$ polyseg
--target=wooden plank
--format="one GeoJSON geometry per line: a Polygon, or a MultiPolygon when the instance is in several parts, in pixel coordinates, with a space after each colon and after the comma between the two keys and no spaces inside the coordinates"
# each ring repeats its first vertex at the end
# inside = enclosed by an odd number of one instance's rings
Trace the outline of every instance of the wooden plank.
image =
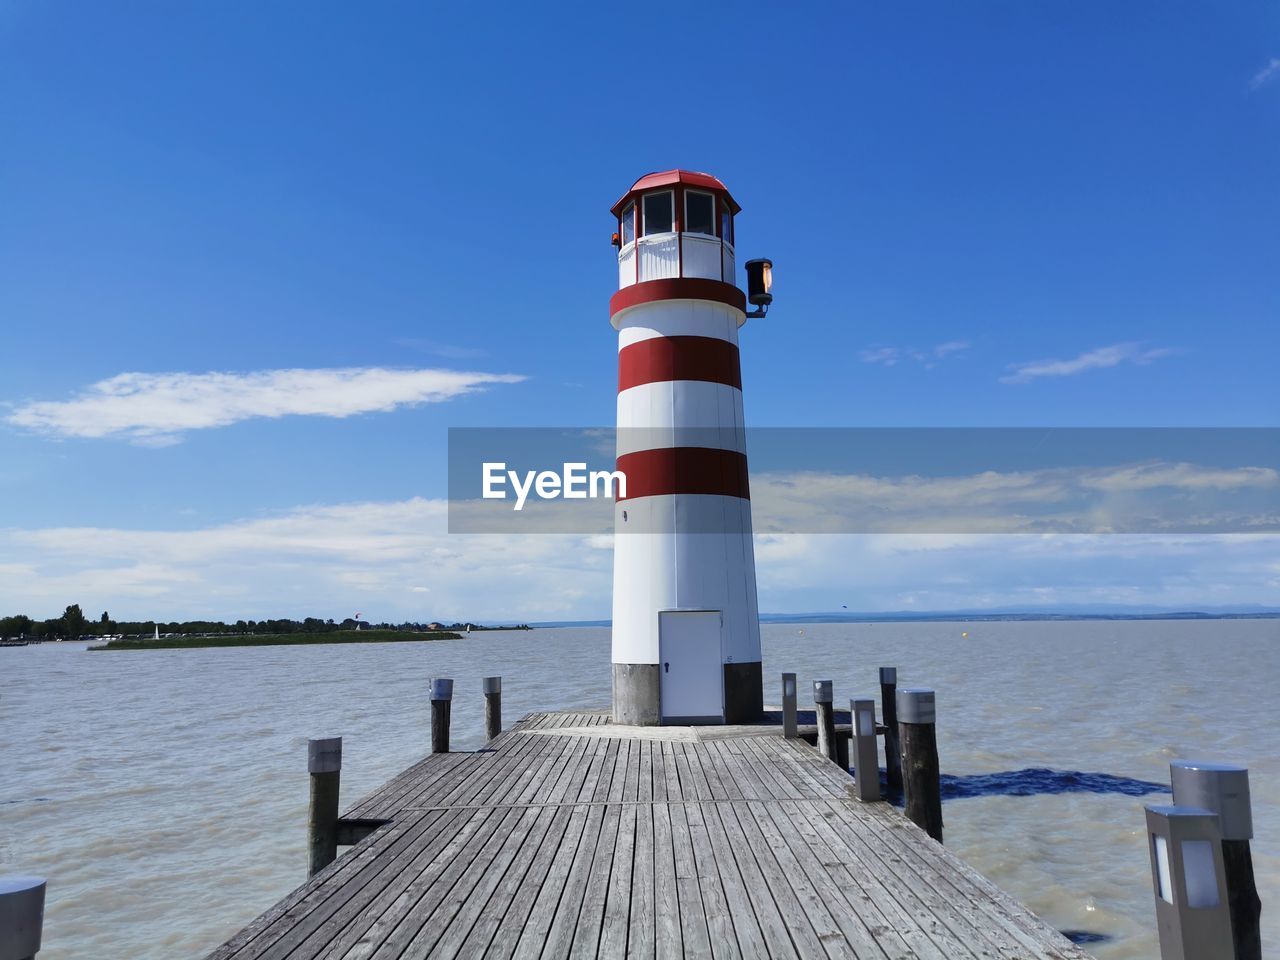
{"type": "Polygon", "coordinates": [[[209,955],[209,960],[226,960],[254,956],[263,946],[272,942],[285,932],[295,916],[301,915],[328,897],[332,887],[376,864],[385,849],[403,841],[405,835],[418,826],[418,821],[408,820],[387,827],[383,832],[338,860],[307,883],[299,887],[257,918],[209,955]]]}
{"type": "Polygon", "coordinates": [[[1041,957],[1080,960],[1085,954],[887,806],[850,800],[848,777],[810,749],[761,729],[667,732],[604,731],[612,720],[606,712],[529,713],[481,752],[434,755],[415,764],[357,802],[345,816],[388,822],[213,953],[210,960],[364,960],[375,957],[599,957],[662,960],[685,956],[757,956],[879,960],[1041,957]]]}
{"type": "MultiPolygon", "coordinates": [[[[572,809],[566,832],[552,859],[547,863],[547,870],[538,887],[522,927],[503,926],[496,935],[486,956],[535,958],[544,954],[544,946],[550,947],[550,932],[560,912],[567,892],[573,897],[568,885],[574,867],[588,846],[593,850],[599,822],[592,826],[592,811],[601,809],[579,806],[572,809]]],[[[548,957],[567,955],[568,944],[566,940],[559,951],[550,948],[546,953],[548,957]]]]}
{"type": "MultiPolygon", "coordinates": [[[[790,819],[781,805],[774,801],[751,806],[751,810],[800,899],[806,899],[805,889],[812,890],[812,896],[818,898],[849,944],[863,957],[906,957],[912,955],[906,945],[891,929],[874,905],[871,896],[860,888],[856,893],[864,909],[849,909],[851,904],[847,897],[848,887],[841,889],[843,867],[833,874],[829,869],[830,858],[821,855],[828,852],[812,832],[805,832],[790,819]],[[887,946],[877,938],[889,934],[887,946]]],[[[744,751],[744,759],[763,785],[772,781],[758,767],[752,751],[744,751]]],[[[769,788],[778,792],[777,800],[795,792],[774,785],[769,788]]],[[[815,925],[820,937],[826,938],[820,917],[815,925]]]]}
{"type": "MultiPolygon", "coordinates": [[[[949,920],[947,926],[957,937],[971,941],[974,949],[1008,957],[1025,956],[1029,948],[1047,956],[1054,956],[1064,949],[1071,951],[1066,956],[1085,955],[1020,905],[1014,911],[1007,908],[1013,902],[1006,897],[1002,910],[995,906],[996,899],[984,891],[994,888],[974,871],[931,840],[899,814],[882,805],[867,806],[842,799],[839,806],[852,816],[866,820],[870,828],[857,831],[858,839],[877,857],[888,864],[896,880],[909,885],[917,897],[949,920]],[[895,838],[917,851],[913,860],[904,862],[904,851],[888,842],[895,838]],[[967,900],[973,911],[959,910],[967,900]],[[924,865],[945,862],[943,869],[924,865]],[[976,920],[970,913],[981,914],[982,920],[976,920]]],[[[796,770],[803,776],[818,777],[826,774],[820,767],[807,769],[797,766],[796,770]]]]}
{"type": "MultiPolygon", "coordinates": [[[[684,955],[684,942],[681,928],[686,910],[693,914],[694,904],[682,905],[675,851],[675,830],[669,805],[659,802],[653,804],[650,812],[652,832],[654,888],[653,914],[655,918],[654,933],[654,954],[657,960],[673,960],[684,955]]],[[[701,911],[701,895],[697,892],[697,911],[701,911]]],[[[701,924],[705,932],[705,918],[701,924]]],[[[661,754],[660,748],[654,753],[661,754]]]]}
{"type": "MultiPolygon", "coordinates": [[[[525,808],[521,811],[514,811],[495,831],[494,835],[479,854],[449,884],[435,908],[424,919],[417,933],[401,952],[401,956],[420,957],[433,955],[454,956],[469,934],[474,923],[534,829],[539,817],[548,810],[537,808],[525,808]]],[[[424,913],[421,903],[414,914],[424,913]]],[[[443,878],[436,886],[443,887],[443,878]]]]}
{"type": "MultiPolygon", "coordinates": [[[[708,922],[714,952],[718,940],[732,937],[745,956],[762,956],[768,954],[765,934],[752,906],[745,882],[729,847],[713,803],[685,804],[686,814],[708,915],[708,922]]],[[[679,744],[688,761],[690,744],[679,744]]],[[[694,770],[694,764],[689,762],[689,769],[694,770]]]]}
{"type": "MultiPolygon", "coordinates": [[[[395,899],[376,916],[363,935],[342,954],[343,960],[366,960],[374,955],[399,956],[422,924],[426,923],[435,908],[463,871],[489,848],[496,838],[503,836],[503,824],[518,815],[515,811],[482,809],[473,812],[464,829],[455,833],[449,844],[433,856],[423,856],[415,865],[420,868],[395,899]]],[[[363,904],[355,900],[349,907],[359,909],[363,904]]]]}
{"type": "Polygon", "coordinates": [[[458,951],[457,958],[509,957],[521,928],[526,923],[550,866],[566,836],[572,814],[572,807],[564,806],[556,808],[546,808],[541,814],[549,819],[545,831],[531,835],[532,842],[525,844],[500,885],[479,916],[467,940],[458,951]],[[503,940],[501,931],[507,931],[511,936],[503,940]]]}
{"type": "MultiPolygon", "coordinates": [[[[743,881],[747,896],[764,936],[771,957],[818,957],[823,951],[806,919],[802,914],[789,925],[784,914],[787,905],[779,898],[780,891],[775,888],[763,870],[757,857],[752,839],[744,835],[733,804],[720,804],[705,809],[704,814],[709,821],[714,817],[720,824],[723,840],[718,844],[713,830],[713,842],[719,862],[721,850],[733,858],[743,881]]],[[[722,877],[727,865],[721,860],[722,877]]]]}
{"type": "MultiPolygon", "coordinates": [[[[637,846],[638,804],[628,804],[620,807],[615,839],[612,845],[607,882],[604,886],[607,891],[600,930],[598,948],[583,942],[581,956],[625,957],[628,953],[635,860],[637,846]]],[[[639,919],[643,923],[652,926],[653,918],[651,913],[639,919]]]]}
{"type": "MultiPolygon", "coordinates": [[[[621,815],[623,808],[619,803],[605,806],[598,842],[592,862],[587,872],[585,892],[574,931],[570,958],[597,957],[610,890],[609,881],[615,860],[619,859],[618,843],[621,815]]],[[[625,772],[619,771],[620,779],[625,780],[625,772]]],[[[620,749],[620,756],[625,756],[620,749]]]]}

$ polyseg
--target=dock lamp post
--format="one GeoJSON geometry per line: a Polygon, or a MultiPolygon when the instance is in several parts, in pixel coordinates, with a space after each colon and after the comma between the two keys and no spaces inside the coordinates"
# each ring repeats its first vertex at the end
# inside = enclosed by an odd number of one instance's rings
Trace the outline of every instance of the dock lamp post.
{"type": "Polygon", "coordinates": [[[1250,848],[1253,835],[1248,769],[1240,765],[1179,760],[1169,764],[1174,805],[1202,807],[1217,815],[1229,911],[1233,936],[1235,960],[1262,960],[1260,926],[1261,903],[1257,891],[1250,848]]]}
{"type": "Polygon", "coordinates": [[[40,951],[46,888],[45,879],[32,876],[18,876],[0,877],[0,960],[30,960],[40,951]]]}
{"type": "Polygon", "coordinates": [[[747,278],[747,293],[749,303],[759,309],[745,315],[749,317],[765,317],[773,299],[771,292],[773,263],[768,258],[748,260],[744,265],[747,278]]]}
{"type": "Polygon", "coordinates": [[[1221,847],[1221,835],[1216,814],[1204,808],[1172,805],[1147,805],[1146,816],[1159,939],[1162,960],[1232,960],[1234,952],[1221,847]]]}
{"type": "Polygon", "coordinates": [[[878,755],[878,740],[876,732],[874,700],[870,699],[850,700],[850,712],[852,728],[853,758],[855,781],[855,795],[858,800],[866,802],[880,801],[881,797],[878,755]]]}
{"type": "Polygon", "coordinates": [[[797,678],[795,673],[782,673],[783,734],[785,739],[795,739],[798,735],[797,700],[797,678]]]}

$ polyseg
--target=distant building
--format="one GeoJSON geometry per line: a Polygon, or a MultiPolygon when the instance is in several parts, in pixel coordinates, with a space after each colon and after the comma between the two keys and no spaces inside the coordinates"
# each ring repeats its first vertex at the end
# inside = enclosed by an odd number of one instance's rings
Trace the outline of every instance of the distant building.
{"type": "Polygon", "coordinates": [[[432,631],[436,631],[443,630],[444,626],[440,623],[436,622],[432,622],[427,625],[427,629],[432,631]]]}

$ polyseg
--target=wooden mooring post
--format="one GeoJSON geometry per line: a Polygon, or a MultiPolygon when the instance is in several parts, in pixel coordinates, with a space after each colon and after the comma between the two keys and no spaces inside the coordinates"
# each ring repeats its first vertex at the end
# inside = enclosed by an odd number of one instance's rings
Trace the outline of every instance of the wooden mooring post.
{"type": "Polygon", "coordinates": [[[485,701],[485,727],[487,740],[491,740],[498,736],[502,731],[501,706],[502,680],[500,676],[483,678],[482,682],[485,701]]]}
{"type": "Polygon", "coordinates": [[[814,680],[813,687],[817,732],[817,747],[819,752],[834,762],[837,760],[833,697],[833,680],[814,680]]]}
{"type": "Polygon", "coordinates": [[[308,740],[308,771],[310,775],[310,797],[308,821],[308,841],[309,859],[308,876],[312,876],[334,861],[337,856],[337,841],[342,743],[342,737],[312,739],[308,740]]]}
{"type": "Polygon", "coordinates": [[[885,728],[885,741],[884,746],[886,766],[886,780],[889,793],[893,797],[902,796],[903,784],[900,739],[896,706],[897,674],[896,667],[880,667],[879,672],[880,677],[882,718],[885,728]]]}
{"type": "Polygon", "coordinates": [[[453,688],[453,679],[437,678],[431,681],[431,750],[433,754],[446,753],[450,752],[450,733],[451,703],[453,688]]]}
{"type": "Polygon", "coordinates": [[[934,690],[925,688],[905,688],[897,691],[897,710],[901,743],[901,758],[904,786],[906,815],[940,844],[943,839],[943,824],[941,803],[940,772],[936,738],[936,711],[934,690]]]}

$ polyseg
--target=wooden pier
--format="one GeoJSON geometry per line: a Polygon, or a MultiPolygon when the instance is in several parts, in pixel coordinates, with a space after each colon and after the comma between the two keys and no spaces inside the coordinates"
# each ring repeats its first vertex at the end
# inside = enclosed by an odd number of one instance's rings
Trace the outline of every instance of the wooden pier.
{"type": "Polygon", "coordinates": [[[602,713],[531,714],[477,752],[430,755],[349,809],[338,824],[341,841],[356,845],[210,955],[210,960],[284,960],[449,957],[641,957],[962,958],[1083,958],[1087,955],[928,836],[889,804],[854,801],[848,775],[801,740],[783,739],[781,727],[617,727],[602,713]]]}

